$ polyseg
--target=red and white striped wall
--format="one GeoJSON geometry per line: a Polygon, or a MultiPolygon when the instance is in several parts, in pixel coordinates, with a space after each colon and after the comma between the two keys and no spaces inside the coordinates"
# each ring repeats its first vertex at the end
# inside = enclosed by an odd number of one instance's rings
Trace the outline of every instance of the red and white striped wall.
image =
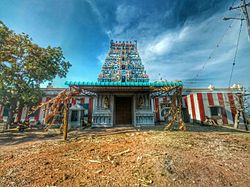
{"type": "MultiPolygon", "coordinates": [[[[19,121],[19,120],[23,121],[28,118],[31,120],[29,121],[33,121],[38,122],[36,121],[44,122],[44,120],[46,116],[48,113],[48,111],[45,111],[45,106],[44,106],[37,111],[34,116],[30,117],[28,117],[28,112],[29,112],[27,107],[22,108],[15,117],[15,121],[19,121]]],[[[92,123],[90,122],[92,121],[93,103],[93,98],[87,97],[82,97],[78,98],[72,98],[70,104],[71,102],[71,106],[73,106],[77,104],[89,104],[88,113],[88,122],[92,123]]],[[[7,118],[7,116],[3,116],[4,112],[4,108],[1,104],[0,106],[0,120],[2,119],[6,120],[7,118]]],[[[40,103],[43,103],[52,98],[50,97],[43,97],[40,101],[40,103]]]]}
{"type": "Polygon", "coordinates": [[[93,98],[89,97],[83,97],[79,98],[72,98],[71,101],[72,106],[75,106],[77,104],[89,104],[88,113],[88,121],[90,124],[92,120],[93,106],[93,98]]]}
{"type": "MultiPolygon", "coordinates": [[[[187,109],[187,111],[190,117],[190,121],[204,122],[206,116],[211,117],[210,106],[221,106],[222,110],[221,112],[224,125],[225,124],[234,124],[234,117],[236,113],[235,105],[239,103],[237,103],[236,95],[232,93],[193,93],[184,97],[183,96],[182,107],[187,109]]],[[[161,111],[168,107],[163,105],[169,98],[165,97],[158,97],[154,99],[155,121],[164,121],[164,117],[161,111]]],[[[93,106],[93,98],[89,97],[80,97],[76,98],[71,98],[71,106],[78,104],[89,104],[88,113],[88,121],[90,124],[92,120],[93,106]]],[[[38,110],[34,116],[29,118],[32,121],[39,121],[43,122],[48,112],[45,112],[45,108],[40,108],[42,109],[38,110]]],[[[28,113],[28,108],[24,107],[16,116],[16,120],[26,120],[28,113]]],[[[7,116],[3,116],[4,111],[4,107],[0,105],[0,119],[7,119],[7,116]]],[[[47,102],[51,97],[45,97],[41,99],[41,102],[47,102]]],[[[243,123],[243,119],[241,114],[240,123],[243,123]]]]}
{"type": "Polygon", "coordinates": [[[156,97],[154,100],[154,104],[155,104],[154,108],[156,113],[155,117],[155,121],[158,122],[158,121],[162,121],[166,120],[164,118],[164,112],[161,111],[168,109],[169,107],[164,105],[165,102],[166,104],[169,99],[170,98],[165,96],[163,97],[156,97]]]}
{"type": "MultiPolygon", "coordinates": [[[[222,119],[224,124],[234,124],[234,118],[236,113],[236,109],[235,107],[238,101],[236,98],[237,96],[232,93],[194,93],[184,97],[184,102],[187,107],[189,116],[191,121],[201,122],[205,121],[205,116],[211,117],[211,113],[210,108],[212,106],[219,106],[221,107],[221,111],[222,119]]],[[[243,121],[242,114],[241,117],[240,122],[242,123],[243,121]]]]}

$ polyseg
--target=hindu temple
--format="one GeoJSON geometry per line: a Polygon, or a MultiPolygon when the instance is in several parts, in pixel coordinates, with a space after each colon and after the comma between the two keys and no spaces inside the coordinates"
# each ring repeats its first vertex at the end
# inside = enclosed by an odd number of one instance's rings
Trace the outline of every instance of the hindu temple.
{"type": "MultiPolygon", "coordinates": [[[[138,51],[137,45],[137,41],[115,41],[111,40],[109,51],[102,67],[100,74],[95,82],[74,81],[66,81],[66,85],[73,89],[76,88],[81,90],[81,93],[70,100],[69,107],[69,116],[68,120],[70,128],[77,128],[88,124],[94,127],[102,127],[133,126],[137,127],[146,126],[152,126],[161,121],[168,121],[171,117],[167,119],[164,115],[176,109],[175,103],[179,103],[180,108],[175,111],[182,111],[182,117],[185,122],[205,123],[207,117],[215,119],[222,124],[228,124],[233,125],[235,121],[235,117],[237,113],[236,109],[240,104],[240,96],[242,92],[242,88],[237,84],[231,88],[216,88],[210,85],[208,88],[184,88],[182,82],[171,82],[163,81],[151,82],[146,72],[138,51]],[[174,99],[176,95],[179,95],[177,100],[174,99]]],[[[15,116],[15,121],[23,121],[27,119],[31,121],[45,123],[45,119],[49,111],[44,108],[40,109],[32,115],[28,115],[29,107],[25,106],[15,116]]],[[[56,96],[66,88],[53,88],[50,84],[47,88],[43,88],[45,95],[41,100],[41,104],[56,96]]],[[[0,119],[7,120],[8,114],[8,108],[0,105],[0,119]]],[[[244,124],[245,119],[240,114],[240,124],[244,124]]],[[[173,112],[172,117],[177,113],[173,112]]]]}
{"type": "Polygon", "coordinates": [[[154,111],[154,101],[150,94],[157,88],[165,86],[182,86],[182,82],[149,82],[149,77],[146,72],[137,48],[137,41],[124,41],[114,42],[112,39],[110,43],[110,48],[99,75],[97,82],[66,82],[67,85],[80,87],[84,90],[90,91],[96,93],[93,104],[92,127],[102,127],[125,126],[129,125],[136,126],[151,126],[155,124],[154,111]]]}

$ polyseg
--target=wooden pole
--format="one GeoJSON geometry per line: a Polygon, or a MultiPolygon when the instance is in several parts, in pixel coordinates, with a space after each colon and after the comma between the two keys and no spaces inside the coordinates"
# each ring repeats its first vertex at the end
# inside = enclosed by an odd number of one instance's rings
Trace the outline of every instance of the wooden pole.
{"type": "Polygon", "coordinates": [[[178,104],[179,112],[178,110],[179,114],[179,129],[182,130],[186,130],[186,126],[183,119],[182,104],[182,87],[180,88],[178,88],[178,104]]]}
{"type": "Polygon", "coordinates": [[[239,125],[239,113],[240,115],[238,108],[236,108],[235,120],[234,124],[234,128],[237,129],[239,125]]]}
{"type": "Polygon", "coordinates": [[[64,104],[64,140],[67,140],[68,130],[68,104],[64,104]]]}
{"type": "Polygon", "coordinates": [[[246,0],[243,0],[243,2],[241,6],[243,14],[244,14],[247,25],[248,34],[249,40],[250,38],[250,20],[248,12],[248,7],[250,4],[250,3],[246,3],[246,0]]]}

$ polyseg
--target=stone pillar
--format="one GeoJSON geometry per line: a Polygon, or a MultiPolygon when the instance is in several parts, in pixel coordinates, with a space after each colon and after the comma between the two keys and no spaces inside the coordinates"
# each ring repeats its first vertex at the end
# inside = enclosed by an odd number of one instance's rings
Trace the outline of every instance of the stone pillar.
{"type": "Polygon", "coordinates": [[[132,109],[133,114],[132,112],[133,116],[132,114],[133,119],[132,120],[134,126],[136,127],[137,126],[136,119],[136,95],[133,95],[132,100],[132,107],[133,111],[132,109]]]}
{"type": "Polygon", "coordinates": [[[114,126],[115,118],[115,108],[114,103],[115,105],[114,95],[111,95],[110,98],[110,104],[111,118],[111,126],[113,127],[114,126]]]}
{"type": "Polygon", "coordinates": [[[78,119],[77,124],[78,122],[77,127],[81,127],[81,110],[78,110],[78,119]]]}

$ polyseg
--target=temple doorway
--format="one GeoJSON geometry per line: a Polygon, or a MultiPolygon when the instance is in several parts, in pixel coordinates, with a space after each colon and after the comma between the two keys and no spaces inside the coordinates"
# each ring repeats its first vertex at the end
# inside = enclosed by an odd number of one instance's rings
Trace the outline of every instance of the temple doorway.
{"type": "Polygon", "coordinates": [[[131,126],[132,124],[132,97],[116,97],[115,100],[115,110],[116,115],[115,117],[116,121],[115,126],[131,126]]]}

